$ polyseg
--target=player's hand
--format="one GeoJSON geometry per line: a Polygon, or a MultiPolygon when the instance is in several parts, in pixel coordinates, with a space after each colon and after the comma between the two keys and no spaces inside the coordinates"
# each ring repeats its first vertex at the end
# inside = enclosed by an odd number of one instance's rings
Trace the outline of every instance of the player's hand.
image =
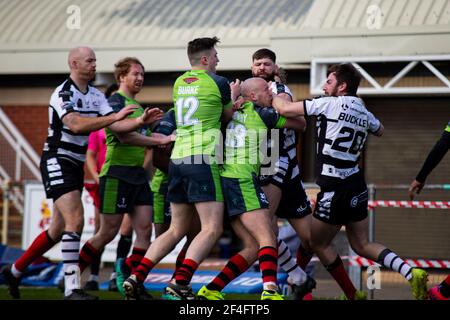
{"type": "Polygon", "coordinates": [[[164,148],[169,144],[173,142],[176,138],[175,134],[168,135],[168,136],[158,133],[152,133],[151,136],[155,140],[155,144],[159,146],[164,148]]]}
{"type": "Polygon", "coordinates": [[[425,184],[417,181],[418,180],[414,180],[411,184],[409,190],[409,196],[411,200],[414,200],[414,197],[420,193],[423,188],[425,184]]]}
{"type": "Polygon", "coordinates": [[[115,121],[119,121],[124,119],[129,115],[131,114],[139,108],[139,106],[135,105],[128,105],[120,110],[119,112],[115,113],[115,121]]]}
{"type": "Polygon", "coordinates": [[[142,125],[147,124],[151,124],[156,121],[160,120],[163,116],[163,114],[164,114],[162,110],[158,108],[147,108],[143,111],[145,112],[138,118],[140,118],[139,120],[142,125]]]}
{"type": "Polygon", "coordinates": [[[240,91],[241,80],[237,79],[236,80],[230,83],[230,87],[231,93],[232,101],[235,102],[241,94],[240,91]]]}
{"type": "Polygon", "coordinates": [[[237,111],[241,109],[242,109],[242,105],[244,104],[245,100],[241,95],[233,104],[233,111],[237,111]]]}

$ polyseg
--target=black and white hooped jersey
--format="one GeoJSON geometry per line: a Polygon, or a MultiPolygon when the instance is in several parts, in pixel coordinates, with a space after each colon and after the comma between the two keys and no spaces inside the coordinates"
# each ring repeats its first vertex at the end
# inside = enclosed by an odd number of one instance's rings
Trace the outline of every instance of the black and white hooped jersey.
{"type": "MultiPolygon", "coordinates": [[[[276,165],[276,173],[272,178],[276,180],[281,184],[285,178],[292,179],[299,175],[299,170],[297,158],[297,152],[296,148],[297,142],[297,134],[295,130],[286,128],[282,128],[284,129],[279,129],[279,159],[276,165]]],[[[273,93],[277,95],[283,93],[287,93],[292,99],[293,97],[291,92],[287,86],[283,84],[276,82],[272,82],[271,87],[273,93]]]]}
{"type": "Polygon", "coordinates": [[[65,156],[76,160],[84,162],[87,149],[89,133],[76,134],[69,129],[62,121],[63,117],[72,112],[76,112],[85,117],[93,117],[104,116],[114,112],[108,103],[103,93],[92,86],[88,86],[87,92],[83,93],[79,90],[74,82],[69,78],[56,88],[51,97],[49,107],[49,121],[48,136],[43,148],[44,152],[65,156]]]}
{"type": "Polygon", "coordinates": [[[332,187],[340,184],[349,179],[358,177],[357,173],[360,172],[358,165],[359,158],[369,132],[377,132],[380,128],[381,124],[379,120],[375,118],[373,114],[367,110],[363,102],[360,98],[353,96],[340,96],[336,97],[322,97],[304,101],[305,116],[317,116],[316,135],[317,133],[317,151],[316,168],[318,171],[318,185],[322,187],[332,187]]]}

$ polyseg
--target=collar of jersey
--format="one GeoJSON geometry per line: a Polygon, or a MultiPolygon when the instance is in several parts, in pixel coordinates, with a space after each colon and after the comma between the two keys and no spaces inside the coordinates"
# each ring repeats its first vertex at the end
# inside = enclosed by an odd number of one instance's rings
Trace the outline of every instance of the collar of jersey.
{"type": "Polygon", "coordinates": [[[126,100],[131,101],[135,104],[140,105],[137,101],[129,97],[122,92],[121,91],[117,91],[117,93],[126,99],[126,100]]]}

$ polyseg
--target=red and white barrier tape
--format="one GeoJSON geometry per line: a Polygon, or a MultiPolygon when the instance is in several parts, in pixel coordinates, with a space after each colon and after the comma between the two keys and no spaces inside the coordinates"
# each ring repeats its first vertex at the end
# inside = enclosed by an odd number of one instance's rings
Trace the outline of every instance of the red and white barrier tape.
{"type": "Polygon", "coordinates": [[[450,209],[450,201],[406,201],[384,200],[376,200],[374,201],[369,201],[368,205],[370,209],[377,207],[383,207],[388,208],[386,207],[403,208],[416,208],[439,209],[450,209]]]}
{"type": "MultiPolygon", "coordinates": [[[[405,259],[406,262],[413,267],[426,268],[446,269],[450,269],[450,260],[441,260],[419,259],[405,259]]],[[[373,265],[379,265],[379,264],[371,260],[358,256],[350,256],[348,258],[350,266],[363,266],[365,267],[373,265]]]]}

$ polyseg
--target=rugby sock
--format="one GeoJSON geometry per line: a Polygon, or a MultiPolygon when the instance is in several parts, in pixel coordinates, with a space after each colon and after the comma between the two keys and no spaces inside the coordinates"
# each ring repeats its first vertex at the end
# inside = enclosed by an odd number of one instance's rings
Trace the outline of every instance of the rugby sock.
{"type": "Polygon", "coordinates": [[[259,249],[258,254],[259,264],[262,275],[263,283],[263,290],[269,290],[267,289],[273,290],[273,286],[277,284],[277,270],[278,264],[277,266],[278,253],[275,247],[266,246],[259,249]]]}
{"type": "Polygon", "coordinates": [[[298,266],[296,262],[293,258],[289,249],[287,245],[283,240],[279,239],[278,242],[278,262],[279,266],[289,274],[289,278],[293,283],[298,285],[305,282],[307,277],[306,273],[298,266]]]}
{"type": "Polygon", "coordinates": [[[79,258],[79,262],[80,272],[82,273],[86,268],[88,266],[92,263],[100,258],[100,252],[96,249],[88,242],[86,242],[82,248],[80,252],[79,258]]]}
{"type": "Polygon", "coordinates": [[[180,285],[187,285],[189,284],[194,273],[198,267],[198,263],[193,260],[189,259],[184,259],[183,263],[177,271],[175,277],[176,283],[180,285]]]}
{"type": "MultiPolygon", "coordinates": [[[[98,276],[99,274],[100,269],[101,257],[103,253],[103,250],[101,250],[94,260],[91,262],[90,269],[91,273],[90,271],[91,276],[98,276]]],[[[96,279],[95,281],[97,281],[96,279]]]]}
{"type": "Polygon", "coordinates": [[[210,290],[222,291],[224,287],[237,277],[247,270],[249,266],[248,262],[239,254],[235,254],[228,262],[224,268],[221,271],[206,287],[210,290]]]}
{"type": "Polygon", "coordinates": [[[171,279],[174,279],[177,271],[181,266],[183,262],[187,251],[186,249],[182,249],[179,253],[176,259],[176,264],[175,269],[172,275],[171,279]]]}
{"type": "Polygon", "coordinates": [[[154,266],[155,265],[151,260],[144,257],[141,261],[140,263],[133,273],[140,282],[144,282],[147,276],[150,271],[154,266]]]}
{"type": "Polygon", "coordinates": [[[341,259],[339,255],[337,255],[336,259],[331,265],[324,266],[326,269],[333,277],[344,292],[344,293],[349,300],[354,300],[356,289],[349,278],[347,273],[344,267],[341,259]]]}
{"type": "Polygon", "coordinates": [[[300,244],[300,245],[297,251],[297,263],[304,271],[312,258],[313,257],[313,253],[309,252],[300,244]]]}
{"type": "Polygon", "coordinates": [[[439,290],[442,295],[447,298],[449,298],[450,296],[450,276],[449,274],[439,286],[439,290]]]}
{"type": "Polygon", "coordinates": [[[61,246],[61,250],[63,262],[64,277],[65,285],[65,294],[66,296],[71,294],[73,289],[80,289],[80,279],[79,258],[80,242],[81,234],[74,232],[68,232],[64,231],[62,237],[61,246]]]}
{"type": "Polygon", "coordinates": [[[88,281],[92,281],[99,282],[99,278],[98,274],[90,274],[89,279],[88,277],[88,281]]]}
{"type": "Polygon", "coordinates": [[[126,260],[125,263],[127,264],[131,271],[133,273],[136,267],[138,266],[142,259],[144,257],[147,250],[145,249],[134,247],[133,246],[132,253],[126,260]]]}
{"type": "Polygon", "coordinates": [[[127,257],[131,247],[132,243],[132,236],[124,235],[120,235],[120,239],[119,239],[116,251],[116,259],[122,258],[126,258],[127,257]]]}
{"type": "Polygon", "coordinates": [[[409,281],[412,277],[412,267],[393,252],[390,249],[386,248],[379,255],[377,261],[380,265],[381,264],[390,269],[400,273],[401,274],[409,281]]]}
{"type": "Polygon", "coordinates": [[[27,267],[46,252],[52,248],[59,240],[55,241],[51,239],[47,231],[43,231],[37,236],[33,242],[29,247],[22,255],[13,265],[12,272],[15,277],[20,277],[27,267]]]}

